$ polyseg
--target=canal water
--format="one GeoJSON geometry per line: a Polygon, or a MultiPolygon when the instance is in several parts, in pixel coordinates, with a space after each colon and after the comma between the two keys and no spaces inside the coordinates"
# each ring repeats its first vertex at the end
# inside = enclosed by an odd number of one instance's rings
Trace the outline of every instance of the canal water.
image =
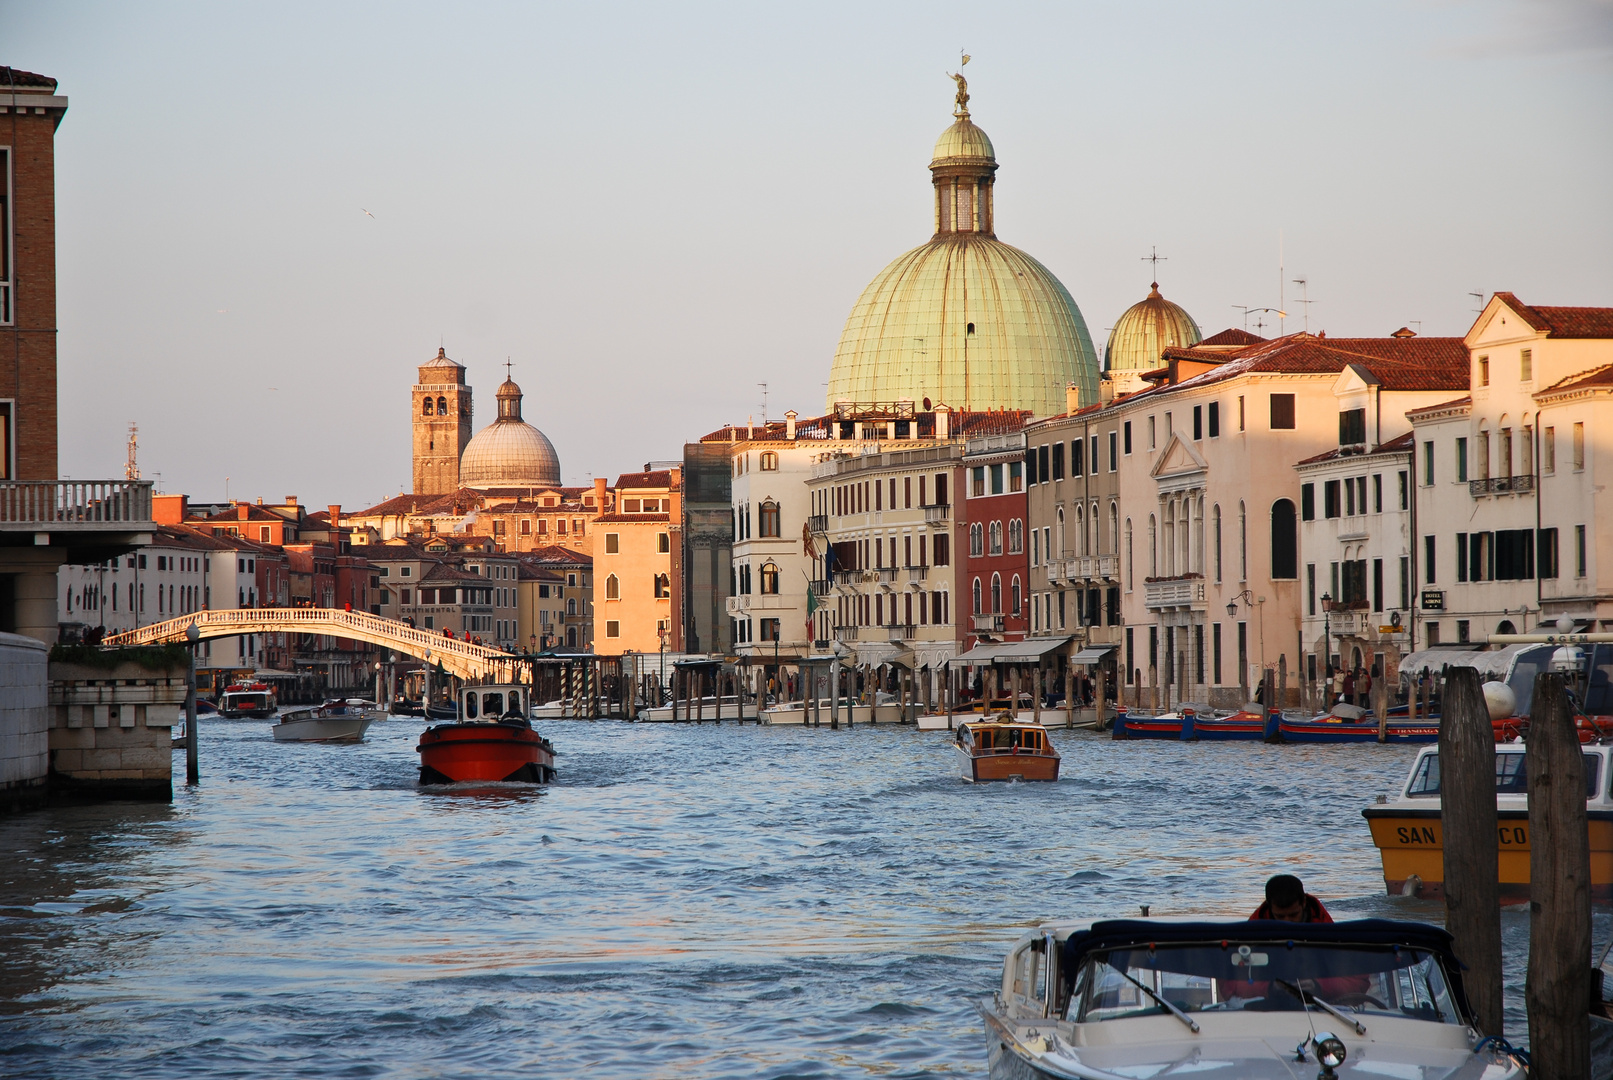
{"type": "MultiPolygon", "coordinates": [[[[1004,952],[1023,927],[1047,918],[1189,913],[1246,918],[1271,873],[1295,872],[1341,916],[1441,917],[1440,905],[1386,896],[1361,807],[1402,781],[1415,747],[1121,742],[1082,732],[1054,732],[1065,766],[1060,783],[971,785],[958,781],[947,735],[891,727],[844,730],[569,722],[544,725],[558,750],[559,782],[544,789],[427,790],[416,786],[418,720],[377,723],[362,746],[274,744],[266,721],[203,721],[201,787],[177,786],[174,804],[49,809],[0,820],[0,1075],[36,1077],[939,1077],[984,1075],[984,1039],[972,1001],[994,989],[1004,952]]],[[[1508,909],[1509,1027],[1518,1030],[1526,915],[1508,909]]]]}

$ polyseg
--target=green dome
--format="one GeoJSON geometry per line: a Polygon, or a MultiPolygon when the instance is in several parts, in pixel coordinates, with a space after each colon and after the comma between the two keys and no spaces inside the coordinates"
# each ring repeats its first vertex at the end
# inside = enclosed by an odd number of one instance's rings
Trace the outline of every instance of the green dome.
{"type": "Polygon", "coordinates": [[[1185,347],[1198,343],[1202,338],[1199,326],[1182,307],[1163,298],[1155,282],[1148,297],[1129,308],[1117,321],[1109,337],[1106,349],[1107,370],[1111,373],[1123,372],[1136,373],[1154,370],[1160,367],[1163,350],[1170,347],[1185,347]]]}

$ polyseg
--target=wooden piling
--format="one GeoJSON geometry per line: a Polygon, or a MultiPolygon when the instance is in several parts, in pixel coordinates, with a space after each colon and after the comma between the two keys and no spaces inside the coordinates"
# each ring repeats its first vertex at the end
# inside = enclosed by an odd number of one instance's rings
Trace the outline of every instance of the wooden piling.
{"type": "Polygon", "coordinates": [[[1445,709],[1438,740],[1446,925],[1455,938],[1453,949],[1467,969],[1462,978],[1482,1035],[1502,1035],[1502,964],[1494,737],[1478,672],[1470,666],[1446,670],[1444,691],[1445,709]]]}
{"type": "Polygon", "coordinates": [[[1095,730],[1102,732],[1104,728],[1106,709],[1106,673],[1101,663],[1094,667],[1095,693],[1094,703],[1096,722],[1095,730]]]}
{"type": "MultiPolygon", "coordinates": [[[[1530,888],[1530,943],[1526,987],[1532,1077],[1538,1080],[1565,1080],[1590,1076],[1591,911],[1585,765],[1563,675],[1545,672],[1536,678],[1527,748],[1529,791],[1530,888]]],[[[1442,703],[1442,713],[1448,715],[1452,704],[1447,697],[1442,703]]]]}

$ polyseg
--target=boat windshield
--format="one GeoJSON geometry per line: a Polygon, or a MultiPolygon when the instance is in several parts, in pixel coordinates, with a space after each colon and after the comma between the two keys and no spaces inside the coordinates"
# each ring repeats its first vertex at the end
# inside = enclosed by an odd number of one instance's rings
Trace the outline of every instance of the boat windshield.
{"type": "Polygon", "coordinates": [[[1068,1017],[1079,1023],[1168,1014],[1168,1010],[1136,984],[1141,984],[1186,1014],[1223,1011],[1301,1011],[1300,990],[1339,1009],[1365,1016],[1374,1014],[1453,1024],[1462,1022],[1438,958],[1430,952],[1408,947],[1229,941],[1109,950],[1090,954],[1079,971],[1068,1009],[1068,1017]]]}
{"type": "MultiPolygon", "coordinates": [[[[1527,794],[1527,760],[1525,750],[1499,751],[1495,756],[1495,780],[1497,794],[1518,795],[1527,794]]],[[[1436,751],[1426,754],[1419,762],[1405,793],[1411,798],[1437,798],[1442,791],[1438,755],[1436,751]]],[[[1599,789],[1602,755],[1595,753],[1584,753],[1587,799],[1594,799],[1599,789]]]]}

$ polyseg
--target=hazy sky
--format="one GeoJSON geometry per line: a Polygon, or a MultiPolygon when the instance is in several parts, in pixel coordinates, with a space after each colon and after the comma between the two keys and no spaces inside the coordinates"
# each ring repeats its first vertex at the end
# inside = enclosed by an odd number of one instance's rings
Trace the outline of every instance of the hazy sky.
{"type": "MultiPolygon", "coordinates": [[[[680,455],[683,442],[760,412],[764,381],[770,414],[820,412],[834,346],[856,295],[886,262],[929,238],[929,150],[948,122],[959,48],[968,49],[972,112],[998,149],[998,236],[1043,261],[1071,290],[1100,349],[1117,315],[1147,292],[1149,247],[1159,246],[1161,286],[1209,332],[1244,322],[1236,307],[1278,304],[1280,235],[1288,279],[1307,278],[1311,327],[1334,334],[1465,333],[1479,292],[1507,289],[1540,304],[1613,304],[1613,3],[1349,3],[678,5],[0,4],[0,61],[56,77],[72,105],[57,135],[62,473],[79,478],[121,475],[127,424],[139,423],[144,475],[202,500],[294,494],[310,505],[366,506],[409,487],[409,385],[440,344],[470,369],[479,426],[490,420],[507,355],[526,394],[526,417],[554,440],[568,484],[680,455]]],[[[1289,330],[1301,327],[1299,287],[1288,283],[1289,330]]]]}

